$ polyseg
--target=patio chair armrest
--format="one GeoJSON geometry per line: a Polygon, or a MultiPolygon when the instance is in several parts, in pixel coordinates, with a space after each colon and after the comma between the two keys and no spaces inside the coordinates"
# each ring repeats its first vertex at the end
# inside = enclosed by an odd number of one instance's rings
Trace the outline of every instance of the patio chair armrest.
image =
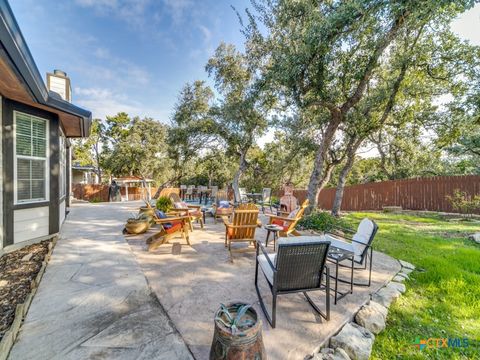
{"type": "Polygon", "coordinates": [[[188,205],[188,209],[200,209],[202,206],[203,205],[188,205]]]}
{"type": "Polygon", "coordinates": [[[174,217],[161,218],[156,218],[155,221],[157,224],[168,223],[172,222],[173,221],[182,221],[189,220],[189,217],[181,216],[178,216],[174,217]]]}
{"type": "Polygon", "coordinates": [[[272,269],[275,273],[276,272],[276,268],[275,267],[271,261],[265,248],[261,241],[257,241],[257,245],[260,250],[261,250],[267,261],[269,265],[272,269]]]}
{"type": "Polygon", "coordinates": [[[290,212],[282,211],[278,210],[277,212],[277,216],[281,216],[278,214],[284,214],[288,215],[289,213],[290,212]]]}
{"type": "Polygon", "coordinates": [[[169,212],[187,212],[191,209],[187,208],[172,208],[174,209],[170,209],[169,212]]]}
{"type": "Polygon", "coordinates": [[[278,216],[270,214],[266,214],[266,216],[270,218],[270,220],[272,220],[274,219],[283,221],[292,222],[296,220],[297,219],[291,218],[278,216]]]}
{"type": "Polygon", "coordinates": [[[345,233],[354,234],[355,234],[355,230],[349,229],[350,228],[345,228],[340,226],[336,226],[335,225],[334,230],[339,230],[345,233]]]}
{"type": "Polygon", "coordinates": [[[361,244],[367,248],[371,247],[372,246],[371,243],[365,243],[357,240],[351,239],[351,243],[352,242],[356,243],[361,244]]]}

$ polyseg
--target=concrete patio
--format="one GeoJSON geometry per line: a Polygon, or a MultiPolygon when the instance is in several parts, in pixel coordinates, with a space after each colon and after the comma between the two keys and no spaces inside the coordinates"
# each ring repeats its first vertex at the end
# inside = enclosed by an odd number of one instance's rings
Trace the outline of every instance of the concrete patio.
{"type": "Polygon", "coordinates": [[[152,293],[140,268],[121,233],[125,220],[138,205],[121,203],[75,204],[62,229],[61,236],[54,250],[50,261],[9,358],[11,360],[46,359],[178,359],[185,360],[193,358],[180,335],[175,329],[156,297],[152,293]]]}
{"type": "MultiPolygon", "coordinates": [[[[347,296],[334,305],[332,297],[331,320],[327,322],[315,313],[302,295],[298,294],[280,296],[277,302],[277,326],[274,330],[269,326],[260,308],[254,285],[255,258],[254,253],[235,254],[234,263],[230,262],[228,252],[224,246],[224,226],[220,221],[214,222],[214,218],[208,217],[203,231],[198,224],[190,235],[191,247],[187,245],[179,238],[151,253],[146,252],[145,239],[153,233],[154,229],[143,235],[126,237],[150,285],[176,327],[197,359],[208,359],[213,333],[213,317],[220,304],[238,300],[253,304],[263,320],[263,338],[269,359],[303,359],[339,330],[369,299],[371,293],[375,292],[393,277],[400,269],[398,261],[382,253],[374,252],[374,262],[371,287],[355,287],[353,294],[347,296]]],[[[271,302],[271,295],[265,280],[261,275],[261,289],[267,304],[271,302]]],[[[323,309],[325,296],[323,292],[311,295],[323,309]]],[[[259,228],[256,233],[256,239],[265,240],[266,230],[259,228]]],[[[348,285],[342,284],[339,290],[348,290],[348,285]]],[[[358,273],[366,278],[368,272],[358,273]]],[[[266,217],[261,216],[263,224],[267,221],[266,217]]],[[[273,251],[273,245],[269,245],[269,251],[273,251]]]]}

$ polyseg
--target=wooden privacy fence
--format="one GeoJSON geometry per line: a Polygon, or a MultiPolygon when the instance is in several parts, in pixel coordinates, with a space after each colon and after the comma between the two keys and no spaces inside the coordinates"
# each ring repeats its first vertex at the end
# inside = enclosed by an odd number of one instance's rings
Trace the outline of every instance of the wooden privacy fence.
{"type": "MultiPolygon", "coordinates": [[[[457,212],[452,207],[446,196],[453,195],[457,189],[468,194],[469,196],[480,195],[480,176],[471,175],[469,176],[445,176],[397,180],[371,183],[349,186],[345,187],[345,190],[342,203],[342,210],[349,211],[376,210],[381,210],[385,206],[400,206],[404,209],[413,210],[422,210],[446,212],[457,212]]],[[[331,210],[333,204],[335,193],[335,188],[328,188],[322,190],[319,195],[319,207],[324,209],[331,210]]],[[[294,194],[301,202],[307,197],[307,190],[295,190],[294,194]]],[[[479,209],[474,213],[480,213],[479,209]]]]}
{"type": "MultiPolygon", "coordinates": [[[[74,198],[81,200],[96,202],[108,202],[109,189],[109,185],[76,184],[73,184],[72,189],[74,198]]],[[[142,200],[142,195],[144,191],[147,191],[147,189],[140,187],[128,187],[128,201],[142,200]]],[[[159,196],[167,196],[171,193],[175,193],[180,194],[180,188],[163,188],[161,191],[159,196]]],[[[125,187],[120,187],[120,192],[123,199],[126,195],[125,187]]],[[[157,188],[151,186],[151,198],[156,194],[157,188]]]]}

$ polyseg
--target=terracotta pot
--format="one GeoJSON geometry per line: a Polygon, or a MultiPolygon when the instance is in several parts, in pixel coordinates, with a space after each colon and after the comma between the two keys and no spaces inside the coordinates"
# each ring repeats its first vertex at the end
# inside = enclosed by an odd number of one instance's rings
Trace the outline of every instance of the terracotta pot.
{"type": "MultiPolygon", "coordinates": [[[[246,329],[239,329],[234,335],[231,329],[226,326],[221,322],[217,320],[214,321],[215,325],[214,336],[210,352],[210,360],[263,360],[267,359],[262,337],[262,322],[258,317],[256,312],[253,308],[249,308],[245,315],[255,323],[246,329]]],[[[236,308],[242,303],[230,303],[227,307],[232,316],[236,316],[236,308]]],[[[215,315],[215,319],[222,313],[220,308],[215,315]]]]}
{"type": "Polygon", "coordinates": [[[145,232],[149,229],[150,225],[148,220],[128,220],[126,225],[125,226],[126,229],[129,234],[140,234],[145,232]]]}

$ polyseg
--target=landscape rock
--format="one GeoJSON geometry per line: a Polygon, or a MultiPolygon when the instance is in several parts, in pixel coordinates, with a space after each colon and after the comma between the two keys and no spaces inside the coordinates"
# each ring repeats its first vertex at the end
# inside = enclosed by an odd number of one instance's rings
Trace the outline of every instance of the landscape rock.
{"type": "Polygon", "coordinates": [[[28,262],[26,261],[30,261],[33,256],[33,253],[30,253],[26,254],[26,255],[22,257],[21,261],[28,262]]]}
{"type": "Polygon", "coordinates": [[[387,287],[389,287],[393,288],[397,290],[401,293],[404,293],[406,290],[406,286],[404,284],[397,282],[396,282],[393,281],[388,284],[387,283],[387,287]]]}
{"type": "Polygon", "coordinates": [[[412,264],[402,260],[399,260],[400,264],[401,264],[402,268],[406,268],[412,270],[416,269],[414,268],[416,267],[412,264]]]}
{"type": "Polygon", "coordinates": [[[377,334],[384,330],[386,325],[386,318],[388,311],[388,309],[382,305],[371,300],[368,305],[363,306],[357,314],[356,313],[355,319],[356,323],[360,325],[370,331],[374,334],[377,334]]]}
{"type": "Polygon", "coordinates": [[[402,274],[407,275],[409,274],[414,270],[406,268],[402,268],[401,272],[398,274],[402,274]]]}
{"type": "Polygon", "coordinates": [[[352,360],[368,360],[370,356],[375,337],[370,331],[354,323],[347,323],[338,334],[330,339],[330,346],[335,349],[339,348],[343,349],[352,360]]]}
{"type": "Polygon", "coordinates": [[[470,240],[474,241],[479,244],[480,244],[480,233],[476,233],[469,236],[469,238],[470,240]]]}
{"type": "Polygon", "coordinates": [[[401,295],[400,291],[393,287],[389,287],[387,286],[382,288],[378,291],[378,292],[372,295],[372,300],[378,303],[387,308],[388,308],[393,301],[401,295]]]}
{"type": "Polygon", "coordinates": [[[406,280],[406,277],[402,276],[398,274],[392,279],[392,280],[396,282],[402,282],[406,280]]]}
{"type": "Polygon", "coordinates": [[[347,353],[343,349],[339,348],[335,349],[327,348],[325,348],[320,351],[320,353],[315,354],[312,360],[351,360],[347,353]]]}

